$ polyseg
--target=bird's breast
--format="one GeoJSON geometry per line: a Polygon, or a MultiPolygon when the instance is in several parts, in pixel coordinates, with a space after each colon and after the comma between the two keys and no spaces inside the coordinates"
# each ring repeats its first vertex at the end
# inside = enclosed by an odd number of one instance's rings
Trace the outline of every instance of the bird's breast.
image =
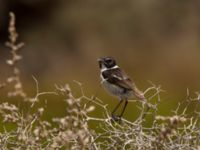
{"type": "Polygon", "coordinates": [[[132,91],[128,90],[125,90],[125,89],[118,86],[110,83],[104,79],[103,81],[102,79],[102,84],[106,91],[107,91],[111,94],[118,97],[122,98],[126,98],[126,99],[131,95],[132,91]]]}

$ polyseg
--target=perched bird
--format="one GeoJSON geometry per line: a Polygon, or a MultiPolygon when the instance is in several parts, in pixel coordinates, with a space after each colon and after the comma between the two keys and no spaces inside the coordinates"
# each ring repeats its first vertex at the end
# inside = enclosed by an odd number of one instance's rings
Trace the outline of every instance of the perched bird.
{"type": "Polygon", "coordinates": [[[111,114],[114,119],[120,119],[123,115],[123,114],[128,103],[128,98],[132,97],[141,100],[146,100],[143,94],[136,86],[131,80],[125,72],[119,68],[119,67],[116,63],[115,59],[114,59],[111,57],[103,57],[98,59],[100,70],[101,83],[106,90],[111,94],[118,97],[119,98],[119,102],[114,109],[111,114]],[[121,113],[119,116],[115,116],[115,113],[124,100],[125,102],[125,103],[121,113]]]}

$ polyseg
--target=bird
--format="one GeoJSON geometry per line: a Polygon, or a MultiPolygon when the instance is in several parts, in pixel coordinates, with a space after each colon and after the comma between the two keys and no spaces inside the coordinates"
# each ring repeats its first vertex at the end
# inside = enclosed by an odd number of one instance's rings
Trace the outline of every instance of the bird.
{"type": "Polygon", "coordinates": [[[136,99],[146,101],[146,99],[143,93],[137,88],[135,84],[125,72],[117,65],[116,61],[113,57],[105,56],[107,57],[102,57],[98,59],[99,69],[100,67],[100,73],[101,83],[105,90],[112,95],[117,97],[119,98],[119,102],[113,110],[111,114],[113,119],[116,120],[121,119],[121,118],[123,115],[125,110],[128,103],[128,99],[131,97],[135,98],[136,99]],[[122,110],[119,116],[115,115],[115,113],[124,100],[125,102],[122,110]]]}

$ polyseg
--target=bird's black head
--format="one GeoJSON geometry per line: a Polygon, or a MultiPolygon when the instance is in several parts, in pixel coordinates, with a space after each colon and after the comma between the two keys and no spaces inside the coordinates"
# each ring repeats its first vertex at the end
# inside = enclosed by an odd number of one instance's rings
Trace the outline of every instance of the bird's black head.
{"type": "Polygon", "coordinates": [[[99,66],[101,69],[104,68],[114,68],[112,67],[116,66],[116,60],[115,62],[114,58],[110,57],[102,57],[98,59],[99,65],[99,66]]]}

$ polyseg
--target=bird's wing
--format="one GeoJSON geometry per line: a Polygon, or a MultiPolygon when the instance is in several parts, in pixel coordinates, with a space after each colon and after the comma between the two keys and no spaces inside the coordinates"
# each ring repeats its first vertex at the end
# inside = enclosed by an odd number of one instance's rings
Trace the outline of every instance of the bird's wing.
{"type": "Polygon", "coordinates": [[[117,68],[116,69],[108,70],[106,71],[104,75],[106,76],[108,82],[111,82],[109,83],[114,84],[126,89],[127,90],[131,90],[133,91],[133,95],[137,98],[142,100],[146,99],[145,98],[143,94],[136,86],[131,80],[128,76],[124,71],[117,68]]]}
{"type": "Polygon", "coordinates": [[[132,90],[132,82],[129,78],[125,73],[125,72],[121,70],[118,68],[110,70],[108,70],[104,71],[102,74],[107,81],[112,84],[117,85],[128,90],[132,90]]]}

